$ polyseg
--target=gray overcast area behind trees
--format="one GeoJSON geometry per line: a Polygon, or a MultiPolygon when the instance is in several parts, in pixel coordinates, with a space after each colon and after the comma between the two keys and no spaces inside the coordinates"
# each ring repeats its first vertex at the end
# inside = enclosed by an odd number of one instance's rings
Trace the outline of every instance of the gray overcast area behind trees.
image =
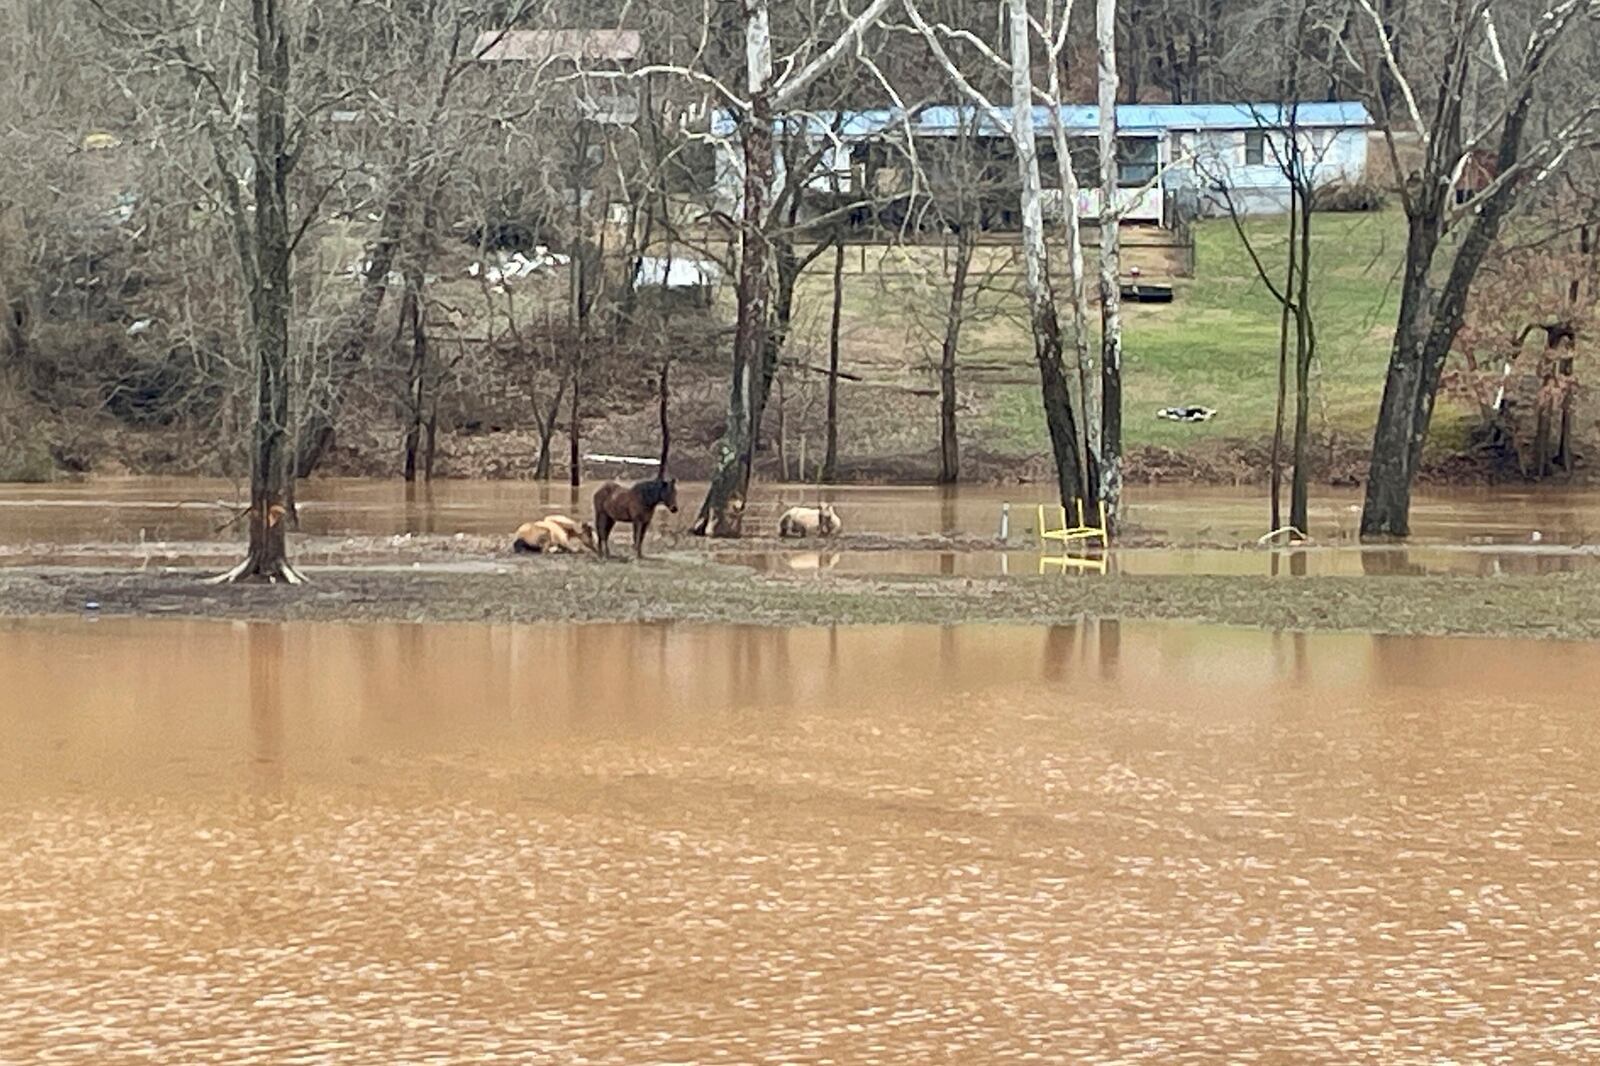
{"type": "MultiPolygon", "coordinates": [[[[52,462],[79,462],[63,411],[188,430],[194,470],[250,476],[249,555],[230,577],[299,580],[285,553],[295,482],[376,417],[399,425],[404,476],[430,477],[438,429],[471,395],[508,390],[540,427],[539,473],[553,473],[552,440],[564,432],[574,460],[596,397],[652,409],[669,361],[717,362],[727,411],[698,525],[708,534],[736,535],[802,272],[842,262],[841,235],[867,217],[893,236],[919,227],[961,233],[997,198],[1014,204],[1039,384],[1061,495],[1118,504],[1121,407],[1116,241],[1085,253],[1074,220],[1044,217],[1039,190],[1115,179],[1115,167],[1061,166],[1065,133],[1033,125],[1029,102],[1238,101],[1289,104],[1347,98],[1368,105],[1406,222],[1404,267],[1394,282],[1392,352],[1376,423],[1362,532],[1404,535],[1422,445],[1483,264],[1567,241],[1595,217],[1600,5],[1596,0],[1229,0],[1004,0],[826,0],[621,3],[249,0],[0,0],[4,159],[0,170],[0,446],[16,457],[40,448],[48,422],[52,462]],[[1010,158],[976,160],[955,137],[936,160],[912,150],[900,161],[915,188],[939,175],[954,192],[896,216],[863,190],[830,188],[817,138],[796,137],[791,115],[826,128],[833,111],[960,102],[1012,139],[1010,158]],[[720,263],[738,298],[732,323],[632,283],[644,257],[682,248],[720,263]],[[489,272],[492,254],[547,248],[543,268],[566,278],[558,299],[534,300],[489,272]],[[716,111],[731,111],[744,164],[740,202],[711,211],[716,111]],[[1488,165],[1494,176],[1458,197],[1464,173],[1488,165]],[[1044,270],[1045,244],[1066,249],[1067,269],[1044,270]],[[465,283],[454,265],[466,253],[484,265],[465,283]]],[[[1262,389],[1304,388],[1315,334],[1303,288],[1316,263],[1264,265],[1285,310],[1280,377],[1263,366],[1262,389]]],[[[935,316],[951,398],[964,299],[959,287],[935,316]]],[[[833,412],[838,341],[817,375],[833,412]]],[[[1291,518],[1304,520],[1303,471],[1297,469],[1291,518]]],[[[959,476],[952,428],[940,466],[959,476]]],[[[706,445],[674,435],[674,455],[706,445]]]]}

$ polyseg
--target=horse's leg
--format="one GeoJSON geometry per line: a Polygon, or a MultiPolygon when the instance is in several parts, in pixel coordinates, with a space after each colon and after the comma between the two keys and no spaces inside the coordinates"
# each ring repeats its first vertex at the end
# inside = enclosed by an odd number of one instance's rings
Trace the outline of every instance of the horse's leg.
{"type": "Polygon", "coordinates": [[[608,540],[612,527],[612,521],[602,508],[596,508],[596,524],[597,554],[602,558],[608,558],[608,540]]]}
{"type": "Polygon", "coordinates": [[[645,536],[650,524],[651,516],[646,516],[633,523],[636,559],[643,560],[643,553],[642,549],[645,536]]]}

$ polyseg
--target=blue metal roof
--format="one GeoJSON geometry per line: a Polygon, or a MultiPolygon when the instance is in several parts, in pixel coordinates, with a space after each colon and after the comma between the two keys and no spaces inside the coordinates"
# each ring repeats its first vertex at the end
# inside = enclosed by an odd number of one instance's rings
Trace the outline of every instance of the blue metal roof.
{"type": "MultiPolygon", "coordinates": [[[[1286,111],[1280,104],[1221,103],[1186,105],[1120,105],[1117,110],[1118,129],[1131,133],[1158,133],[1168,130],[1242,129],[1283,125],[1286,111]]],[[[791,115],[778,122],[803,122],[815,135],[824,135],[837,126],[842,139],[857,139],[905,124],[905,114],[896,108],[841,112],[825,111],[791,115]]],[[[1372,123],[1366,107],[1358,102],[1300,103],[1296,119],[1302,127],[1367,127],[1372,123]]],[[[971,105],[932,105],[913,112],[910,123],[915,133],[926,136],[951,136],[973,121],[977,110],[971,105]]],[[[1059,110],[1067,129],[1087,131],[1098,128],[1098,108],[1092,105],[1065,105],[1059,110]]],[[[737,125],[729,112],[719,111],[713,116],[712,131],[723,136],[733,133],[737,125]]],[[[1048,107],[1035,106],[1033,120],[1042,133],[1049,128],[1050,116],[1048,107]]],[[[995,135],[998,131],[986,118],[977,123],[982,132],[995,135]]]]}
{"type": "MultiPolygon", "coordinates": [[[[1218,103],[1187,105],[1132,105],[1118,107],[1119,126],[1170,129],[1236,129],[1286,124],[1287,109],[1276,103],[1218,103]]],[[[1346,102],[1303,102],[1298,105],[1296,119],[1297,125],[1309,127],[1366,127],[1372,124],[1370,116],[1363,103],[1346,102]]],[[[1097,114],[1097,109],[1089,108],[1090,112],[1097,114]]]]}

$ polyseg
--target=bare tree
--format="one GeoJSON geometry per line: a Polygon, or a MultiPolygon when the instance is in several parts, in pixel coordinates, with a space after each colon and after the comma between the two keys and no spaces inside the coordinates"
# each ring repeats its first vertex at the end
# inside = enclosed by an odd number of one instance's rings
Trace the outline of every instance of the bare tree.
{"type": "Polygon", "coordinates": [[[1118,92],[1118,76],[1116,52],[1116,22],[1117,0],[1097,0],[1096,13],[1099,152],[1102,199],[1099,236],[1099,278],[1101,325],[1101,448],[1099,456],[1099,498],[1106,508],[1108,519],[1115,526],[1119,516],[1122,475],[1121,404],[1122,332],[1120,305],[1120,221],[1117,199],[1118,186],[1116,105],[1118,92]]]}
{"type": "Polygon", "coordinates": [[[1371,0],[1360,0],[1369,46],[1366,57],[1350,57],[1361,69],[1397,173],[1404,173],[1397,143],[1402,129],[1413,131],[1423,146],[1421,166],[1407,176],[1400,193],[1407,218],[1407,240],[1398,317],[1375,432],[1361,523],[1362,536],[1405,536],[1409,531],[1410,500],[1448,353],[1462,324],[1472,282],[1518,200],[1556,174],[1578,146],[1594,141],[1600,106],[1590,97],[1535,121],[1536,111],[1552,106],[1541,97],[1560,46],[1583,17],[1596,11],[1594,0],[1552,0],[1531,10],[1522,50],[1506,54],[1496,23],[1507,13],[1488,0],[1453,2],[1412,16],[1434,15],[1436,57],[1423,52],[1426,66],[1409,64],[1396,52],[1395,27],[1371,0]],[[1462,204],[1454,202],[1457,183],[1475,152],[1491,156],[1494,178],[1462,204]]]}
{"type": "MultiPolygon", "coordinates": [[[[1594,226],[1584,220],[1570,233],[1563,224],[1557,233],[1527,247],[1499,248],[1487,259],[1474,284],[1465,321],[1454,348],[1464,367],[1447,373],[1444,385],[1450,392],[1473,403],[1479,411],[1478,444],[1498,456],[1514,460],[1522,476],[1538,480],[1552,475],[1558,465],[1569,475],[1574,466],[1573,399],[1590,367],[1594,326],[1600,306],[1600,246],[1594,239],[1594,226]],[[1530,353],[1529,338],[1540,341],[1530,353]]],[[[1572,208],[1565,196],[1551,206],[1558,210],[1572,208]]]]}
{"type": "Polygon", "coordinates": [[[1056,469],[1058,487],[1064,506],[1088,495],[1076,415],[1064,363],[1061,331],[1049,275],[1042,205],[1042,193],[1033,110],[1031,24],[1024,0],[1007,0],[1008,54],[1002,65],[1009,71],[1011,95],[1009,112],[1000,111],[953,60],[943,41],[959,35],[992,56],[994,52],[968,34],[954,34],[947,27],[929,25],[913,3],[907,0],[904,9],[947,76],[993,125],[1011,139],[1019,173],[1025,282],[1036,360],[1041,378],[1041,393],[1056,469]]]}
{"type": "Polygon", "coordinates": [[[316,217],[320,196],[313,191],[294,219],[289,182],[307,148],[314,117],[341,97],[329,83],[309,78],[310,98],[295,95],[294,59],[305,32],[293,23],[283,0],[250,0],[244,5],[225,5],[209,13],[123,13],[100,5],[101,29],[136,48],[141,71],[176,72],[186,90],[172,93],[173,106],[187,108],[165,116],[179,133],[188,131],[177,124],[190,120],[209,146],[221,211],[233,244],[246,303],[243,336],[252,361],[249,540],[246,558],[218,581],[260,580],[298,583],[303,579],[287,559],[286,540],[292,496],[290,344],[296,246],[316,217]],[[198,53],[189,43],[206,35],[190,33],[191,23],[202,19],[219,54],[198,53]],[[242,55],[226,53],[236,42],[242,55]]]}
{"type": "Polygon", "coordinates": [[[1270,107],[1248,106],[1249,113],[1261,136],[1263,156],[1283,178],[1288,190],[1286,221],[1286,264],[1281,282],[1267,268],[1231,191],[1235,180],[1228,165],[1214,158],[1196,160],[1196,167],[1225,206],[1235,232],[1265,287],[1280,307],[1274,426],[1269,464],[1269,532],[1284,528],[1281,494],[1291,337],[1293,342],[1295,391],[1291,494],[1287,525],[1304,535],[1309,521],[1309,474],[1310,371],[1316,357],[1315,320],[1311,301],[1314,210],[1319,186],[1327,182],[1319,172],[1327,146],[1300,123],[1305,89],[1316,73],[1305,53],[1308,41],[1337,34],[1343,22],[1337,15],[1330,21],[1317,16],[1310,2],[1280,9],[1281,21],[1276,34],[1282,41],[1279,82],[1273,95],[1280,102],[1270,107]]]}
{"type": "Polygon", "coordinates": [[[965,320],[968,295],[968,280],[976,243],[977,219],[972,194],[958,192],[953,268],[943,335],[940,346],[940,483],[953,484],[959,480],[960,472],[957,426],[957,358],[962,327],[965,320]]]}
{"type": "Polygon", "coordinates": [[[1094,359],[1090,342],[1088,302],[1081,228],[1077,210],[1080,189],[1073,163],[1069,141],[1063,116],[1063,77],[1068,57],[1067,47],[1073,6],[1072,0],[1065,0],[1057,22],[1053,0],[1046,4],[1043,33],[1048,51],[1048,86],[1044,100],[1049,108],[1062,202],[1062,223],[1067,245],[1068,284],[1073,316],[1073,334],[1084,438],[1082,456],[1085,468],[1081,479],[1096,499],[1100,491],[1098,472],[1102,447],[1102,429],[1098,390],[1094,381],[1094,359]]]}
{"type": "Polygon", "coordinates": [[[842,313],[844,290],[844,272],[846,245],[841,232],[834,240],[835,255],[832,273],[832,297],[829,332],[829,355],[826,391],[825,440],[825,453],[821,480],[831,484],[838,479],[838,385],[840,369],[842,313]]]}
{"type": "Polygon", "coordinates": [[[743,0],[747,100],[735,101],[740,111],[739,130],[744,171],[736,330],[725,435],[719,444],[710,487],[693,529],[698,534],[729,537],[739,536],[759,429],[771,376],[761,373],[761,359],[765,352],[770,281],[768,273],[766,228],[776,179],[774,160],[774,123],[814,81],[851,51],[888,6],[891,0],[872,0],[824,50],[780,79],[774,77],[769,0],[743,0]]]}

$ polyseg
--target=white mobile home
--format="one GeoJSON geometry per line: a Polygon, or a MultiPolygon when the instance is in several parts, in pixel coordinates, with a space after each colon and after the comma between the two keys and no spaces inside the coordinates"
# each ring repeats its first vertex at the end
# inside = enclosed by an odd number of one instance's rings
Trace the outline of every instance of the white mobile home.
{"type": "MultiPolygon", "coordinates": [[[[1279,163],[1286,148],[1291,117],[1275,104],[1215,104],[1207,105],[1127,105],[1118,107],[1118,194],[1124,221],[1160,225],[1170,222],[1175,201],[1200,214],[1223,213],[1230,199],[1241,213],[1282,211],[1288,204],[1288,182],[1279,163]]],[[[938,145],[968,138],[967,160],[976,154],[986,165],[985,182],[995,194],[984,225],[1010,229],[1004,185],[1016,178],[1009,140],[1001,130],[967,106],[929,106],[907,114],[894,109],[811,113],[779,120],[780,142],[793,144],[816,164],[806,182],[808,192],[888,202],[917,195],[936,200],[955,178],[938,145]]],[[[1360,180],[1366,171],[1368,114],[1360,103],[1302,103],[1292,116],[1298,148],[1319,186],[1360,180]]],[[[1100,213],[1096,106],[1069,105],[1060,109],[1080,190],[1076,211],[1091,221],[1100,213]]],[[[742,161],[732,115],[715,114],[711,131],[718,147],[713,206],[733,214],[740,200],[742,161]]],[[[1034,109],[1047,211],[1058,215],[1062,208],[1049,109],[1034,109]]],[[[779,153],[780,182],[784,153],[779,153]]]]}

